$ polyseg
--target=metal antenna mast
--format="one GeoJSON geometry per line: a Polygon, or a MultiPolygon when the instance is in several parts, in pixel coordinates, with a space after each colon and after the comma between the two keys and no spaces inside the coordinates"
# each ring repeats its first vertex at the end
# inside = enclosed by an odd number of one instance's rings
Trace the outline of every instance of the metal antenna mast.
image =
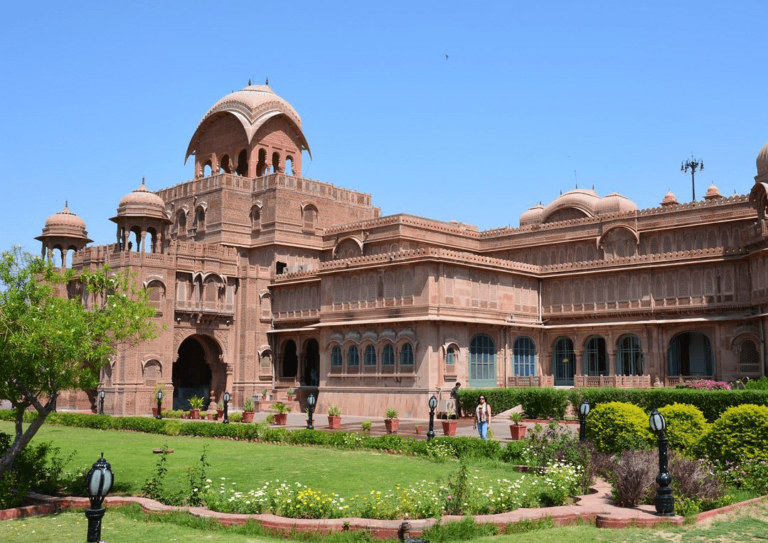
{"type": "Polygon", "coordinates": [[[691,160],[687,160],[681,163],[681,172],[686,173],[690,170],[692,179],[692,201],[696,201],[695,192],[695,173],[699,168],[700,172],[704,170],[704,164],[702,159],[695,159],[692,154],[691,160]]]}

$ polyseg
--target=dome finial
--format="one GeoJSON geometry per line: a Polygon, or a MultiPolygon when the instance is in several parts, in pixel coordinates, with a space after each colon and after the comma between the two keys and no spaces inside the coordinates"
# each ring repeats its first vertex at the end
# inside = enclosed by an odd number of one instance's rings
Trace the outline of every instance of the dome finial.
{"type": "Polygon", "coordinates": [[[145,186],[145,176],[142,176],[142,186],[145,186]]]}
{"type": "Polygon", "coordinates": [[[252,81],[250,77],[248,80],[248,86],[251,86],[252,85],[252,81]]]}
{"type": "Polygon", "coordinates": [[[267,85],[269,85],[269,80],[267,76],[266,78],[265,85],[269,86],[267,85]]]}
{"type": "Polygon", "coordinates": [[[65,199],[65,209],[68,209],[68,199],[65,199]]]}

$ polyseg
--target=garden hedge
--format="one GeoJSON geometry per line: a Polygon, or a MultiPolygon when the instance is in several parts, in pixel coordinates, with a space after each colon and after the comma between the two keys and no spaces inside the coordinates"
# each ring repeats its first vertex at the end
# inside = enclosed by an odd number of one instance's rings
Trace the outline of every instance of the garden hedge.
{"type": "Polygon", "coordinates": [[[715,421],[723,412],[732,407],[747,404],[768,406],[768,390],[753,389],[739,390],[716,390],[712,391],[688,389],[655,388],[651,389],[592,388],[570,389],[562,389],[547,387],[531,387],[525,388],[475,389],[461,390],[459,394],[464,410],[470,412],[477,405],[479,394],[484,394],[496,414],[521,404],[527,418],[543,419],[548,418],[562,419],[565,414],[568,404],[579,406],[584,399],[588,399],[593,408],[601,403],[618,402],[635,404],[648,413],[654,409],[677,403],[692,405],[699,409],[708,421],[715,421]]]}

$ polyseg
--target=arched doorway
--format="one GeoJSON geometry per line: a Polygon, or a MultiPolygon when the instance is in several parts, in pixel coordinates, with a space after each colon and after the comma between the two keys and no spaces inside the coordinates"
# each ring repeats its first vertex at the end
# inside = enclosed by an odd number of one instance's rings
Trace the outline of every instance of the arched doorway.
{"type": "Polygon", "coordinates": [[[487,388],[496,386],[496,353],[494,341],[491,337],[485,334],[480,334],[473,337],[470,343],[469,356],[469,383],[472,388],[487,388]]]}
{"type": "Polygon", "coordinates": [[[319,386],[319,345],[316,339],[308,339],[304,345],[304,357],[301,380],[301,384],[305,386],[319,386]]]}
{"type": "Polygon", "coordinates": [[[607,358],[606,343],[604,338],[597,336],[593,336],[587,340],[583,356],[583,374],[589,376],[605,376],[609,375],[607,358]]]}
{"type": "Polygon", "coordinates": [[[178,356],[172,367],[172,380],[174,389],[173,398],[173,409],[190,409],[189,400],[192,396],[202,397],[204,401],[204,409],[207,409],[211,396],[218,397],[226,385],[226,374],[224,366],[219,360],[221,352],[216,342],[209,337],[196,335],[187,338],[179,345],[178,356]]]}
{"type": "Polygon", "coordinates": [[[571,339],[564,337],[557,339],[554,345],[553,356],[554,380],[555,386],[573,386],[574,382],[574,372],[575,364],[573,346],[571,339]]]}
{"type": "Polygon", "coordinates": [[[674,337],[670,343],[668,355],[668,367],[670,376],[714,376],[714,360],[710,340],[706,335],[696,332],[684,332],[674,337]]]}
{"type": "Polygon", "coordinates": [[[289,340],[284,344],[283,351],[281,377],[296,377],[298,366],[297,348],[296,344],[293,340],[289,340]]]}

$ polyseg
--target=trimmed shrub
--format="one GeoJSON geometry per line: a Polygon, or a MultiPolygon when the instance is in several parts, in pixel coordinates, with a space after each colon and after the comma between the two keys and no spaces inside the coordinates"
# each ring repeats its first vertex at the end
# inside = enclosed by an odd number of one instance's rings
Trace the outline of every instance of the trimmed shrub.
{"type": "Polygon", "coordinates": [[[768,406],[742,405],[728,409],[712,426],[710,430],[698,443],[695,448],[695,452],[701,456],[707,456],[723,468],[728,462],[735,463],[741,463],[748,459],[759,460],[768,460],[768,406]]]}
{"type": "Polygon", "coordinates": [[[705,419],[701,411],[693,405],[676,404],[660,408],[659,411],[665,418],[667,422],[667,429],[665,433],[671,448],[684,454],[689,453],[701,437],[709,430],[705,419]]]}
{"type": "Polygon", "coordinates": [[[744,388],[747,390],[759,390],[768,391],[768,377],[763,376],[756,380],[751,380],[747,379],[744,383],[744,388]]]}
{"type": "Polygon", "coordinates": [[[644,449],[649,448],[655,441],[648,424],[648,418],[642,409],[632,404],[617,402],[602,403],[591,410],[587,418],[586,427],[587,437],[595,443],[595,447],[598,452],[611,453],[620,453],[625,450],[644,449]]]}

